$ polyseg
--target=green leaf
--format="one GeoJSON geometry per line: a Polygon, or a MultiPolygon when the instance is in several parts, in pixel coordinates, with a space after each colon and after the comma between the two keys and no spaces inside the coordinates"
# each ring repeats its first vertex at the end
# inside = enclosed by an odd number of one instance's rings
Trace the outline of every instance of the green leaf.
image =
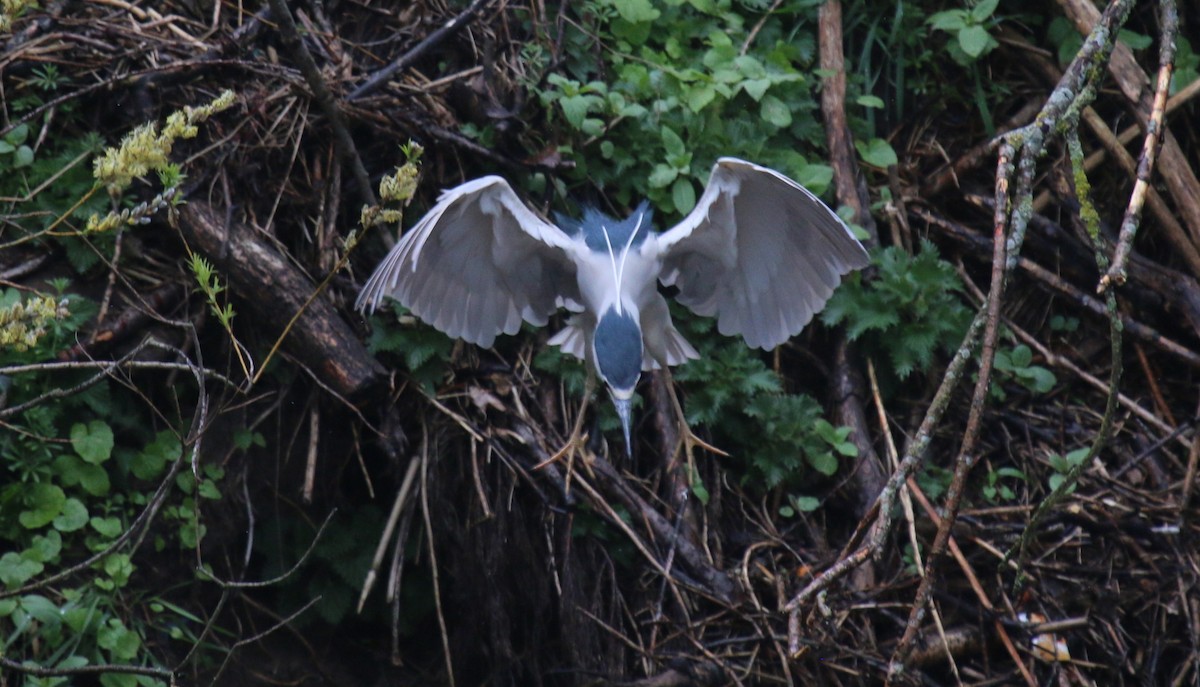
{"type": "Polygon", "coordinates": [[[694,208],[696,203],[696,198],[695,189],[690,179],[681,177],[676,179],[672,187],[672,198],[676,210],[682,214],[686,214],[694,208]]]}
{"type": "Polygon", "coordinates": [[[981,23],[991,18],[998,6],[1000,0],[981,0],[970,11],[971,17],[976,23],[981,23]]]}
{"type": "Polygon", "coordinates": [[[135,568],[128,554],[118,553],[107,556],[103,562],[103,568],[106,574],[113,580],[117,587],[122,587],[126,585],[135,568]]]}
{"type": "Polygon", "coordinates": [[[693,476],[691,483],[691,491],[703,505],[708,505],[710,498],[710,494],[699,475],[698,474],[693,476]]]}
{"type": "Polygon", "coordinates": [[[1013,366],[1017,368],[1027,367],[1032,361],[1032,351],[1027,345],[1021,344],[1013,349],[1010,354],[1010,360],[1013,366]]]}
{"type": "Polygon", "coordinates": [[[1090,451],[1090,447],[1083,447],[1070,452],[1065,457],[1067,464],[1073,467],[1082,464],[1087,457],[1090,451]]]}
{"type": "Polygon", "coordinates": [[[755,101],[759,103],[772,83],[771,79],[762,78],[764,79],[751,79],[740,82],[740,86],[745,93],[755,101]]]}
{"type": "Polygon", "coordinates": [[[47,626],[52,627],[60,624],[61,608],[47,597],[36,594],[30,594],[20,598],[19,604],[21,608],[32,617],[47,626]]]}
{"type": "Polygon", "coordinates": [[[686,154],[686,147],[682,139],[672,128],[664,125],[661,129],[660,135],[665,149],[669,157],[680,157],[686,154]]]}
{"type": "Polygon", "coordinates": [[[650,188],[663,188],[672,183],[678,176],[678,170],[665,164],[659,163],[654,166],[646,182],[650,188]]]}
{"type": "Polygon", "coordinates": [[[0,582],[10,588],[14,588],[23,584],[45,569],[42,563],[34,561],[14,552],[9,552],[0,557],[0,582]]]}
{"type": "Polygon", "coordinates": [[[14,168],[20,168],[28,166],[32,164],[34,160],[34,152],[29,146],[23,145],[18,147],[14,156],[14,168]]]}
{"type": "Polygon", "coordinates": [[[796,173],[793,178],[804,187],[817,195],[823,193],[832,182],[833,168],[828,165],[817,163],[809,163],[796,173]]]}
{"type": "Polygon", "coordinates": [[[1021,379],[1022,383],[1033,391],[1039,393],[1047,393],[1053,389],[1057,382],[1056,376],[1049,370],[1040,366],[1032,366],[1024,370],[1021,375],[1021,379]]]}
{"type": "MultiPolygon", "coordinates": [[[[1048,485],[1051,490],[1057,490],[1061,484],[1065,482],[1067,478],[1065,474],[1061,473],[1057,473],[1049,476],[1048,481],[1048,485]]],[[[1073,493],[1077,485],[1073,483],[1066,492],[1068,494],[1073,493]]]]}
{"type": "Polygon", "coordinates": [[[820,507],[820,500],[815,497],[800,495],[802,496],[789,495],[788,500],[796,510],[802,512],[812,512],[816,510],[820,507]]]}
{"type": "Polygon", "coordinates": [[[689,109],[695,113],[699,113],[715,99],[716,95],[716,89],[711,85],[706,84],[701,86],[688,89],[685,94],[685,101],[689,109]]]}
{"type": "Polygon", "coordinates": [[[159,476],[168,463],[180,457],[181,447],[175,435],[167,431],[161,431],[156,436],[154,440],[143,448],[133,459],[131,465],[131,470],[138,479],[151,480],[159,476]]]}
{"type": "Polygon", "coordinates": [[[1150,47],[1153,43],[1153,38],[1127,29],[1120,29],[1118,36],[1119,40],[1124,43],[1130,48],[1134,50],[1143,50],[1150,47]]]}
{"type": "Polygon", "coordinates": [[[825,476],[831,476],[836,473],[839,465],[837,458],[829,451],[807,452],[806,457],[809,465],[825,476]]]}
{"type": "Polygon", "coordinates": [[[110,489],[110,480],[107,472],[103,467],[80,462],[78,471],[79,479],[79,484],[89,495],[96,496],[104,496],[108,494],[110,489]]]}
{"type": "Polygon", "coordinates": [[[114,440],[112,429],[108,424],[101,420],[92,420],[86,426],[82,423],[76,423],[71,427],[70,436],[71,443],[77,454],[85,461],[91,464],[98,465],[107,460],[111,456],[114,440]]]}
{"type": "Polygon", "coordinates": [[[767,94],[760,100],[760,115],[763,120],[780,128],[788,128],[792,123],[792,114],[786,104],[775,96],[767,94]]]}
{"type": "Polygon", "coordinates": [[[28,124],[22,123],[13,128],[11,131],[4,136],[3,140],[7,143],[14,147],[23,144],[27,139],[30,132],[30,128],[28,124]]]}
{"type": "Polygon", "coordinates": [[[659,10],[655,9],[650,0],[608,0],[608,4],[615,8],[622,19],[632,23],[651,22],[659,18],[661,14],[659,10]]]}
{"type": "Polygon", "coordinates": [[[62,538],[58,531],[50,530],[44,535],[37,535],[28,549],[21,554],[26,558],[41,563],[49,563],[54,561],[60,554],[62,547],[62,538]]]}
{"type": "Polygon", "coordinates": [[[603,133],[605,125],[603,121],[594,117],[586,117],[579,128],[582,133],[588,136],[597,137],[603,133]]]}
{"type": "Polygon", "coordinates": [[[137,676],[126,673],[103,673],[100,677],[100,682],[103,687],[138,687],[138,683],[137,676]]]}
{"type": "Polygon", "coordinates": [[[767,77],[767,71],[761,62],[755,57],[748,55],[742,55],[734,59],[734,64],[745,79],[762,79],[767,77]]]}
{"type": "Polygon", "coordinates": [[[957,34],[959,45],[967,55],[973,58],[978,57],[983,53],[988,46],[990,37],[985,28],[977,25],[963,28],[957,34]]]}
{"type": "Polygon", "coordinates": [[[74,498],[69,498],[65,503],[61,512],[53,521],[54,529],[63,532],[73,532],[83,527],[88,521],[88,513],[86,508],[83,503],[74,498]]]}
{"type": "Polygon", "coordinates": [[[122,524],[119,518],[110,516],[102,518],[98,517],[91,518],[89,522],[90,526],[98,533],[107,538],[115,538],[120,535],[123,530],[122,524]]]}
{"type": "Polygon", "coordinates": [[[882,109],[885,105],[884,101],[879,97],[872,95],[863,95],[856,98],[856,103],[865,107],[877,109],[882,109]]]}
{"type": "Polygon", "coordinates": [[[577,129],[581,128],[584,119],[588,112],[589,96],[579,95],[574,96],[567,96],[560,99],[559,104],[567,120],[573,127],[577,129]]]}
{"type": "Polygon", "coordinates": [[[19,513],[19,521],[26,529],[36,529],[42,527],[51,522],[61,513],[66,501],[66,496],[62,489],[56,485],[40,482],[27,491],[25,502],[28,509],[19,513]]]}
{"type": "Polygon", "coordinates": [[[961,30],[966,27],[966,14],[964,10],[958,9],[953,9],[936,13],[928,18],[927,22],[935,29],[949,32],[961,30]]]}
{"type": "Polygon", "coordinates": [[[898,158],[894,150],[886,140],[878,138],[874,138],[865,143],[855,140],[855,147],[865,162],[873,166],[883,168],[898,164],[898,158]]]}
{"type": "Polygon", "coordinates": [[[107,623],[98,630],[96,634],[97,643],[100,647],[109,651],[113,658],[122,661],[126,661],[135,657],[140,646],[140,639],[138,635],[126,628],[119,618],[110,618],[107,623]]]}
{"type": "Polygon", "coordinates": [[[200,497],[218,501],[221,497],[221,493],[213,481],[205,478],[200,484],[198,491],[200,497]]]}

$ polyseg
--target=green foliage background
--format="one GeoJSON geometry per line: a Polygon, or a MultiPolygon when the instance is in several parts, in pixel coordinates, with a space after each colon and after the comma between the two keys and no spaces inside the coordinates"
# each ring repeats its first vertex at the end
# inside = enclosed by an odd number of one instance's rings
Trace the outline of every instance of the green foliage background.
{"type": "MultiPolygon", "coordinates": [[[[179,590],[200,581],[211,601],[221,595],[203,568],[207,514],[225,513],[226,471],[216,462],[191,472],[189,425],[199,391],[185,374],[167,388],[163,377],[94,377],[95,371],[50,369],[17,374],[9,366],[52,361],[90,334],[116,244],[114,235],[76,232],[90,214],[130,207],[133,201],[98,194],[90,162],[138,121],[100,135],[96,117],[71,100],[0,137],[0,203],[6,247],[30,246],[65,259],[61,278],[33,289],[62,303],[64,312],[31,347],[0,349],[0,409],[41,402],[4,421],[0,449],[0,653],[46,666],[67,667],[112,663],[161,667],[199,643],[207,608],[179,590]],[[165,504],[156,523],[123,541],[162,485],[165,504]],[[26,587],[99,554],[82,572],[33,589],[26,587]]],[[[516,179],[526,194],[567,210],[577,198],[597,199],[615,214],[649,197],[662,228],[693,208],[717,157],[735,155],[779,170],[831,201],[816,59],[818,0],[588,0],[563,6],[561,33],[554,35],[531,9],[511,8],[519,86],[527,96],[517,132],[464,118],[457,133],[518,160],[546,150],[569,162],[516,179]]],[[[994,130],[993,115],[1010,97],[1005,82],[986,78],[1000,25],[1031,26],[1065,61],[1077,49],[1077,34],[1037,4],[899,2],[846,3],[848,115],[863,172],[881,205],[887,197],[883,168],[903,161],[889,138],[901,123],[932,106],[954,114],[980,138],[994,130]]],[[[689,422],[734,456],[720,465],[741,489],[771,504],[784,521],[816,508],[858,454],[847,428],[831,423],[822,376],[802,374],[715,332],[711,322],[676,309],[673,316],[703,357],[677,371],[689,422]]],[[[957,346],[972,312],[953,266],[923,240],[911,254],[898,246],[872,246],[872,268],[849,278],[799,345],[827,349],[830,329],[839,327],[877,367],[888,398],[922,388],[957,346]]],[[[370,506],[335,520],[301,579],[281,584],[275,602],[288,609],[321,595],[312,623],[349,623],[374,536],[382,529],[384,510],[370,506]]],[[[448,378],[454,343],[396,309],[371,318],[368,346],[426,394],[436,394],[448,378]]],[[[288,505],[271,514],[252,552],[264,577],[281,574],[303,556],[315,528],[288,505]]],[[[998,355],[996,393],[1048,394],[1058,383],[1026,347],[1008,337],[998,355]]],[[[78,84],[71,65],[46,64],[30,71],[3,101],[8,119],[17,118],[78,84]]],[[[186,287],[231,331],[251,331],[255,323],[234,316],[223,281],[200,256],[191,256],[186,287]]],[[[230,432],[230,456],[288,453],[283,431],[268,439],[240,416],[230,432]]],[[[535,358],[534,369],[581,394],[584,369],[552,349],[535,358]]],[[[404,632],[418,633],[431,613],[428,578],[417,575],[406,589],[404,632]]],[[[977,493],[988,502],[1014,498],[1024,473],[1004,467],[991,473],[977,493]]],[[[233,629],[218,626],[192,663],[209,672],[229,650],[233,629]]],[[[196,340],[232,369],[237,345],[211,324],[196,340]]],[[[580,517],[575,534],[620,547],[621,536],[590,512],[580,517]]],[[[303,375],[278,360],[264,383],[283,396],[303,375]]],[[[1174,90],[1197,78],[1198,58],[1182,40],[1174,90]]],[[[165,684],[151,677],[109,672],[98,679],[106,687],[165,684]]],[[[28,301],[33,294],[6,287],[0,294],[0,311],[28,301]]],[[[128,230],[163,251],[159,226],[128,230]]],[[[934,496],[945,475],[932,468],[923,478],[934,496]]],[[[1054,469],[1064,473],[1080,453],[1053,456],[1054,469]]],[[[66,678],[26,678],[24,686],[68,684],[66,678]]],[[[615,430],[611,409],[601,401],[602,430],[615,430]]],[[[447,49],[437,66],[459,68],[457,52],[447,49]]],[[[714,487],[696,479],[692,489],[702,501],[714,487]]],[[[1125,41],[1144,50],[1147,38],[1129,30],[1125,41]]],[[[307,267],[320,263],[310,254],[294,258],[307,267]]],[[[198,173],[209,171],[203,158],[192,161],[198,173]]],[[[280,213],[285,224],[306,213],[280,213]]],[[[637,558],[621,550],[622,565],[637,558]]]]}

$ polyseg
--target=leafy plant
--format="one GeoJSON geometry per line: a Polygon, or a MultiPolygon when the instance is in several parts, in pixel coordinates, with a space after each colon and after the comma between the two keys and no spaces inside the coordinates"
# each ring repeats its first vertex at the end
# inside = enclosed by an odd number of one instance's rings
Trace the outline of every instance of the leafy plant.
{"type": "Polygon", "coordinates": [[[850,428],[834,426],[824,419],[821,405],[808,395],[784,393],[778,376],[741,342],[717,334],[712,319],[687,316],[680,311],[675,318],[700,353],[700,358],[678,368],[674,375],[685,391],[684,407],[690,424],[709,426],[719,446],[746,462],[742,483],[768,489],[784,485],[798,486],[815,471],[827,477],[837,472],[843,457],[857,456],[857,447],[848,440],[850,428]]]}
{"type": "Polygon", "coordinates": [[[811,496],[787,494],[787,503],[779,507],[779,514],[786,518],[790,518],[799,513],[807,513],[815,511],[819,508],[821,503],[819,499],[811,496]]]}
{"type": "Polygon", "coordinates": [[[947,48],[952,58],[960,64],[969,64],[997,47],[999,43],[990,35],[988,29],[994,22],[993,16],[999,4],[999,0],[980,0],[968,9],[952,9],[939,12],[929,17],[927,21],[931,28],[954,35],[956,40],[948,44],[947,48]]]}
{"type": "MultiPolygon", "coordinates": [[[[603,186],[607,198],[625,207],[648,197],[659,212],[668,215],[690,210],[715,158],[735,153],[784,171],[819,194],[833,177],[829,166],[810,162],[798,149],[819,147],[823,140],[812,83],[806,74],[815,59],[815,27],[767,13],[753,35],[742,14],[723,3],[699,2],[652,4],[645,0],[605,0],[586,3],[583,15],[595,26],[568,27],[562,43],[566,52],[560,70],[546,75],[531,69],[528,85],[546,108],[552,123],[561,123],[572,144],[556,148],[576,163],[570,180],[603,186]],[[610,44],[595,46],[598,35],[612,36],[610,44]],[[699,41],[686,41],[678,36],[701,36],[699,41]]],[[[522,51],[529,65],[548,67],[547,47],[532,44],[522,51]]],[[[544,176],[531,183],[544,187],[544,176]]],[[[800,7],[798,11],[815,13],[814,8],[800,7]]]]}
{"type": "Polygon", "coordinates": [[[995,352],[994,367],[998,374],[991,387],[992,394],[1001,400],[1007,398],[1000,382],[1007,378],[1036,393],[1048,393],[1057,382],[1056,376],[1046,368],[1032,363],[1032,350],[1023,343],[1010,349],[1000,349],[995,352]]]}
{"type": "MultiPolygon", "coordinates": [[[[1082,463],[1089,453],[1089,447],[1085,447],[1069,452],[1065,456],[1055,453],[1050,453],[1048,460],[1054,472],[1048,479],[1048,486],[1051,491],[1057,489],[1067,478],[1069,472],[1074,468],[1082,463]]],[[[1067,489],[1066,493],[1073,493],[1077,485],[1073,484],[1067,489]]]]}
{"type": "Polygon", "coordinates": [[[409,377],[428,393],[432,393],[437,383],[441,382],[450,360],[450,354],[454,344],[453,340],[429,326],[419,322],[402,306],[396,301],[389,299],[392,309],[392,313],[371,316],[371,334],[367,342],[368,348],[372,355],[382,352],[401,354],[409,377]]]}
{"type": "Polygon", "coordinates": [[[1009,479],[1027,480],[1026,476],[1020,469],[1006,466],[986,472],[985,483],[981,490],[984,498],[991,502],[1009,502],[1015,500],[1016,494],[1008,484],[1002,480],[1009,479]]]}
{"type": "Polygon", "coordinates": [[[961,286],[953,267],[941,259],[932,243],[923,240],[920,253],[912,257],[896,246],[875,252],[871,260],[876,270],[874,279],[864,279],[862,272],[851,274],[831,299],[820,317],[826,324],[845,326],[849,338],[860,343],[865,351],[875,359],[890,361],[890,372],[902,381],[915,371],[925,371],[933,364],[935,354],[951,352],[961,341],[972,314],[956,295],[961,286]]]}

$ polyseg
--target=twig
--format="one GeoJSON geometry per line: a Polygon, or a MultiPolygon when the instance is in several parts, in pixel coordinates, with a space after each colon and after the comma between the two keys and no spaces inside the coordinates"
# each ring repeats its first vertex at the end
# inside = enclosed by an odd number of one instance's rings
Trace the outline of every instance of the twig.
{"type": "Polygon", "coordinates": [[[932,588],[936,565],[944,552],[966,488],[967,477],[979,458],[977,447],[989,390],[1000,323],[1000,310],[1005,284],[1008,244],[1006,234],[1013,236],[1014,250],[1019,249],[1019,233],[1031,210],[1032,190],[1035,174],[1035,156],[1041,147],[1040,131],[1029,132],[1028,147],[1022,146],[1013,196],[1018,200],[1010,216],[1008,203],[1011,169],[1009,161],[1014,148],[1007,140],[1002,146],[997,166],[996,203],[993,224],[993,244],[992,275],[986,307],[986,315],[977,382],[973,392],[964,436],[955,463],[955,471],[947,492],[943,513],[904,632],[894,651],[888,673],[889,681],[903,672],[913,641],[918,635],[932,588]]]}
{"type": "MultiPolygon", "coordinates": [[[[1141,156],[1137,169],[1137,179],[1121,227],[1116,252],[1108,271],[1100,280],[1099,292],[1105,292],[1111,284],[1123,284],[1127,277],[1126,267],[1140,220],[1143,205],[1162,140],[1165,108],[1173,69],[1179,21],[1178,13],[1173,0],[1159,0],[1160,43],[1158,80],[1141,156]]],[[[1079,169],[1082,174],[1082,160],[1079,160],[1079,169]]]]}
{"type": "Polygon", "coordinates": [[[315,62],[299,35],[297,27],[285,0],[268,0],[273,16],[277,20],[281,33],[283,44],[291,53],[313,93],[318,105],[329,120],[334,136],[334,142],[342,156],[349,164],[364,201],[368,205],[377,205],[377,198],[371,186],[370,180],[335,98],[330,91],[315,62]]]}
{"type": "Polygon", "coordinates": [[[456,32],[473,19],[476,14],[491,4],[495,0],[474,0],[470,6],[448,21],[439,29],[430,34],[418,44],[384,68],[376,72],[369,79],[346,96],[346,101],[352,101],[375,90],[395,74],[411,65],[431,49],[456,32]]]}
{"type": "Polygon", "coordinates": [[[430,562],[434,600],[443,651],[444,660],[450,687],[455,687],[455,680],[447,626],[441,597],[439,568],[436,555],[434,536],[434,530],[432,525],[428,500],[428,483],[429,443],[428,430],[422,421],[423,431],[419,460],[421,476],[420,497],[422,514],[425,526],[426,541],[430,562]]]}
{"type": "MultiPolygon", "coordinates": [[[[1088,467],[1107,443],[1113,428],[1123,364],[1121,335],[1123,328],[1117,309],[1115,289],[1105,289],[1105,296],[1110,322],[1111,367],[1108,398],[1100,427],[1084,459],[1071,466],[1055,489],[1040,502],[1032,514],[1025,530],[1015,546],[1007,552],[1006,558],[1016,553],[1018,565],[1024,566],[1029,542],[1041,521],[1062,499],[1074,486],[1084,469],[1088,467]]],[[[1067,145],[1070,158],[1075,169],[1076,195],[1081,206],[1080,217],[1093,241],[1097,265],[1102,273],[1108,267],[1104,244],[1100,236],[1099,217],[1089,197],[1090,186],[1083,168],[1083,153],[1077,130],[1067,131],[1067,145]]],[[[1023,584],[1024,576],[1018,573],[1015,586],[1019,588],[1023,584]]]]}
{"type": "Polygon", "coordinates": [[[378,543],[371,565],[364,580],[356,612],[361,613],[366,599],[373,587],[393,532],[405,505],[408,501],[408,496],[416,475],[417,469],[422,462],[413,458],[409,464],[385,526],[378,543]]]}
{"type": "Polygon", "coordinates": [[[45,668],[20,662],[0,656],[0,667],[18,673],[38,677],[84,676],[95,675],[100,675],[112,673],[136,675],[159,678],[167,681],[171,684],[175,684],[175,673],[169,669],[120,664],[105,664],[67,668],[45,668]]]}
{"type": "MultiPolygon", "coordinates": [[[[996,184],[996,205],[994,226],[999,241],[1005,241],[1005,227],[1009,227],[1006,247],[995,247],[995,253],[1004,257],[1003,265],[993,269],[993,287],[1003,284],[1003,274],[1016,266],[1031,212],[1031,190],[1035,159],[1042,151],[1046,135],[1073,121],[1072,116],[1095,96],[1096,64],[1105,61],[1113,48],[1117,29],[1132,10],[1133,0],[1115,0],[1107,9],[1046,103],[1034,124],[1007,134],[1000,148],[996,184]],[[1011,219],[1007,212],[1013,158],[1020,151],[1021,172],[1012,196],[1015,200],[1011,219]]],[[[994,319],[983,312],[977,313],[947,371],[916,436],[910,444],[899,469],[894,472],[877,502],[876,519],[869,541],[837,562],[807,585],[786,605],[785,610],[792,611],[882,549],[890,528],[891,512],[900,487],[922,462],[933,432],[945,411],[952,392],[963,375],[977,338],[986,324],[994,332],[998,324],[998,310],[994,319]]],[[[968,449],[960,452],[959,473],[964,476],[974,459],[968,449]]],[[[798,632],[798,624],[789,624],[789,647],[798,645],[798,637],[792,637],[793,628],[798,632]]],[[[914,607],[914,616],[922,611],[924,597],[920,595],[914,607]]],[[[944,547],[948,533],[939,532],[940,547],[944,547]]],[[[891,674],[899,672],[903,666],[893,663],[891,674]]],[[[963,448],[970,449],[974,444],[964,440],[963,448]]],[[[993,297],[999,297],[999,288],[993,288],[993,297]]],[[[933,554],[938,553],[939,545],[936,539],[933,554]]],[[[982,401],[976,393],[981,410],[982,401]]],[[[953,516],[946,519],[952,525],[953,516]]],[[[934,555],[930,564],[937,563],[934,555]]]]}

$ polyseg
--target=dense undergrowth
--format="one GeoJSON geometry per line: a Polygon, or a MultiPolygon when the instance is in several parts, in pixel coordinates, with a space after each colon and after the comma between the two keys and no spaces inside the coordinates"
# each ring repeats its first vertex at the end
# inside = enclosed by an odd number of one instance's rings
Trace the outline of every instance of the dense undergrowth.
{"type": "MultiPolygon", "coordinates": [[[[277,24],[223,5],[215,16],[169,1],[152,11],[97,4],[18,11],[4,40],[0,168],[0,655],[9,664],[0,685],[74,685],[88,666],[102,685],[292,681],[307,683],[583,684],[594,677],[622,681],[676,672],[699,684],[797,679],[875,685],[904,620],[891,609],[910,600],[918,553],[902,532],[872,569],[876,583],[829,592],[797,655],[784,656],[785,602],[815,569],[833,562],[873,495],[856,494],[859,464],[910,438],[979,305],[964,279],[986,286],[989,255],[917,212],[989,232],[993,157],[957,172],[955,184],[922,196],[930,180],[1050,88],[1030,77],[1017,38],[1050,48],[1052,69],[1072,59],[1081,39],[1054,6],[1037,3],[920,3],[901,0],[844,6],[847,123],[873,218],[853,228],[872,249],[872,267],[850,277],[810,329],[771,355],[753,351],[679,308],[672,313],[703,356],[674,373],[690,425],[729,455],[682,466],[687,495],[676,493],[654,381],[642,384],[634,461],[613,460],[640,502],[616,488],[570,486],[533,466],[562,443],[585,383],[582,365],[543,345],[547,334],[530,327],[486,352],[453,342],[395,308],[361,320],[349,303],[383,249],[378,228],[354,230],[365,195],[277,24]],[[287,259],[394,374],[345,391],[287,342],[297,329],[269,330],[262,300],[179,230],[182,206],[208,203],[287,259]],[[642,502],[740,590],[722,599],[670,539],[652,535],[642,502]],[[870,435],[856,443],[836,385],[844,336],[870,435]],[[179,75],[150,57],[157,51],[193,65],[179,75]],[[81,39],[34,49],[56,31],[81,39]],[[370,569],[388,589],[362,591],[370,569]]],[[[486,173],[505,173],[539,209],[569,213],[585,202],[619,214],[648,197],[662,229],[694,207],[715,159],[732,154],[785,172],[836,206],[819,69],[819,2],[594,0],[578,3],[491,6],[379,93],[340,106],[368,175],[376,180],[415,156],[408,140],[423,144],[422,176],[404,226],[430,205],[439,188],[486,173]]],[[[1009,655],[986,647],[991,626],[1027,611],[1099,619],[1070,637],[1077,664],[1020,653],[1037,677],[1132,685],[1137,669],[1180,680],[1195,679],[1176,603],[1196,594],[1146,587],[1146,569],[1182,571],[1195,551],[1156,539],[1170,509],[1188,457],[1175,437],[1191,438],[1190,370],[1174,350],[1142,337],[1136,355],[1147,375],[1130,383],[1120,434],[1046,532],[1035,583],[1014,598],[992,552],[1085,456],[1105,395],[1078,370],[1103,378],[1105,322],[1022,272],[997,351],[983,455],[967,486],[970,567],[996,588],[987,611],[959,576],[934,601],[982,649],[957,655],[969,679],[1022,680],[1009,655]],[[1088,558],[1103,555],[1121,570],[1107,576],[1088,558]]],[[[446,8],[423,2],[402,10],[302,2],[303,40],[338,98],[445,21],[446,8]]],[[[1183,350],[1200,350],[1200,337],[1153,286],[1132,283],[1129,310],[1183,350]]],[[[967,405],[961,394],[916,482],[933,501],[945,496],[967,405]]],[[[1033,259],[1090,294],[1097,275],[1062,245],[1080,240],[1060,228],[1057,240],[1031,238],[1033,259]]],[[[1156,30],[1152,11],[1140,7],[1121,37],[1152,72],[1156,30]]],[[[1093,168],[1102,212],[1119,219],[1131,180],[1116,169],[1093,168]]],[[[599,396],[588,426],[593,451],[619,446],[614,414],[599,396]]],[[[1054,166],[1044,183],[1056,194],[1038,210],[1069,228],[1075,207],[1054,166]]],[[[1187,94],[1200,62],[1180,38],[1172,94],[1187,94]]],[[[1143,255],[1195,280],[1152,228],[1143,255]]],[[[952,684],[955,669],[938,657],[911,666],[926,684],[952,684]]],[[[910,531],[923,549],[932,537],[919,513],[910,531]]],[[[1103,100],[1096,106],[1115,120],[1121,107],[1103,100]]],[[[580,479],[605,483],[581,463],[580,479]]]]}

